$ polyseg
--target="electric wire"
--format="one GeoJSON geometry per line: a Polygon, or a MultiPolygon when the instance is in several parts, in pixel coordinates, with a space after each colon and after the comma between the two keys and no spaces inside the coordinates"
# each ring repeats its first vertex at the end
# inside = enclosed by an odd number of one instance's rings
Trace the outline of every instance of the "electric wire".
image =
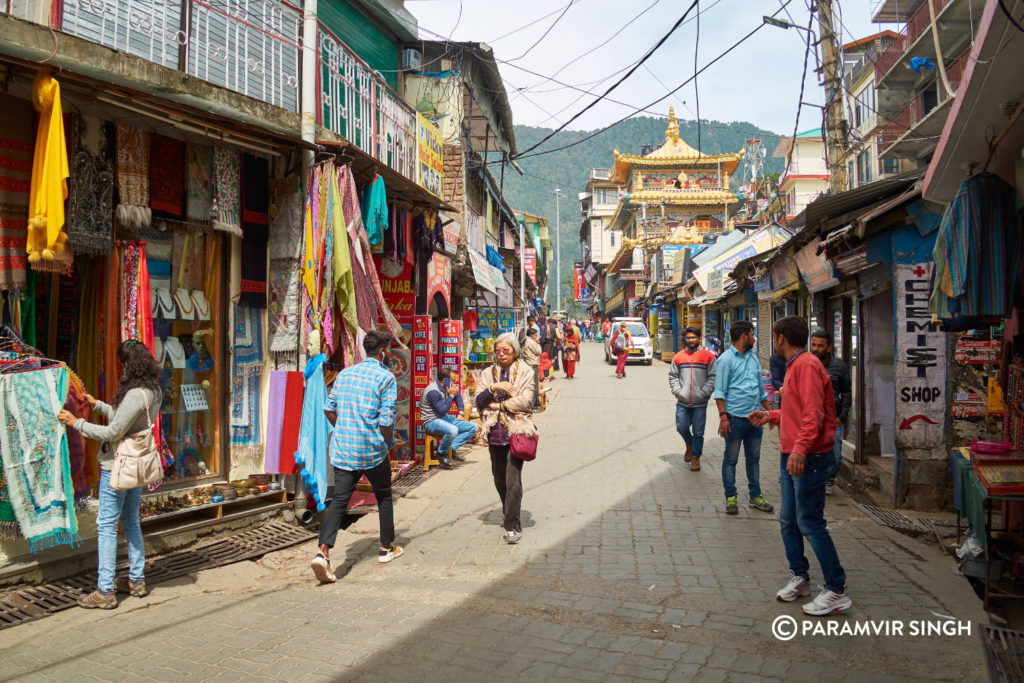
{"type": "Polygon", "coordinates": [[[698,3],[696,18],[696,35],[694,45],[694,82],[693,80],[696,102],[697,142],[698,162],[701,155],[701,128],[700,105],[698,78],[698,58],[700,38],[700,11],[698,3]]]}
{"type": "Polygon", "coordinates": [[[517,61],[522,59],[525,57],[547,37],[576,1],[577,0],[570,0],[561,13],[542,35],[521,55],[509,61],[517,61]]]}

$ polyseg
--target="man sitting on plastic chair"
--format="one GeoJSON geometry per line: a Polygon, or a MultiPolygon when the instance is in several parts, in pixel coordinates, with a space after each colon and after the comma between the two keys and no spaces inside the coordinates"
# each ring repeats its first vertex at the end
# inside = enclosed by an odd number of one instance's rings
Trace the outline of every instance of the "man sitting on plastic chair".
{"type": "Polygon", "coordinates": [[[442,437],[438,447],[436,457],[444,469],[450,469],[454,467],[452,460],[464,462],[464,458],[456,454],[459,448],[473,439],[477,431],[477,425],[458,419],[449,413],[453,403],[458,407],[459,415],[463,413],[464,407],[461,395],[452,384],[450,377],[452,371],[448,368],[439,368],[436,380],[424,392],[419,405],[425,431],[442,437]]]}

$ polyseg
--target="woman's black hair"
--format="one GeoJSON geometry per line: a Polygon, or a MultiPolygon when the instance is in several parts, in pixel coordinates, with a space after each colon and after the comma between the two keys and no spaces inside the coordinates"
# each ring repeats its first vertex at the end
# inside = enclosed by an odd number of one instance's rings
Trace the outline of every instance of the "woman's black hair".
{"type": "Polygon", "coordinates": [[[113,407],[118,407],[130,390],[138,388],[150,389],[160,393],[158,377],[160,368],[147,347],[141,342],[134,340],[125,340],[119,347],[117,353],[118,358],[122,365],[123,372],[117,391],[112,401],[113,407]]]}

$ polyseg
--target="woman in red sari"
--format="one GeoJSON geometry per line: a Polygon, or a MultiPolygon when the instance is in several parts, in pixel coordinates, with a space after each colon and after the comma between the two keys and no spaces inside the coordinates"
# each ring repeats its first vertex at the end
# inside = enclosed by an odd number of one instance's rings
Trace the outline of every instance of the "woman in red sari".
{"type": "Polygon", "coordinates": [[[566,330],[563,342],[563,356],[564,368],[567,379],[573,379],[575,371],[576,364],[580,359],[580,345],[581,339],[577,328],[570,323],[566,325],[566,330]]]}

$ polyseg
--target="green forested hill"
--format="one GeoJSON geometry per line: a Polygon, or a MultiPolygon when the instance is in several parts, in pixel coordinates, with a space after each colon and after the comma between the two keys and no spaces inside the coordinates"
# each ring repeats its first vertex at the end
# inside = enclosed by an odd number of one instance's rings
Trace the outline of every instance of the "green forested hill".
{"type": "MultiPolygon", "coordinates": [[[[590,140],[557,152],[521,159],[518,163],[526,175],[522,175],[507,167],[504,176],[504,192],[513,208],[548,217],[553,234],[555,225],[555,199],[552,192],[557,185],[563,192],[560,202],[562,249],[563,298],[566,292],[565,278],[571,273],[573,261],[581,257],[579,240],[580,218],[577,194],[583,192],[591,169],[612,167],[614,150],[638,155],[645,144],[662,145],[665,139],[666,118],[635,117],[601,133],[590,140]]],[[[746,122],[721,123],[704,121],[701,126],[700,145],[703,152],[713,154],[740,151],[748,138],[760,137],[768,153],[764,172],[782,171],[783,160],[770,157],[780,137],[746,122]]],[[[515,126],[515,132],[518,150],[526,150],[551,132],[550,128],[515,126]]],[[[594,131],[561,131],[537,151],[561,147],[590,135],[594,131]]],[[[681,137],[693,147],[697,147],[697,126],[695,121],[679,121],[681,137]]],[[[548,300],[554,300],[553,281],[548,300]]]]}

